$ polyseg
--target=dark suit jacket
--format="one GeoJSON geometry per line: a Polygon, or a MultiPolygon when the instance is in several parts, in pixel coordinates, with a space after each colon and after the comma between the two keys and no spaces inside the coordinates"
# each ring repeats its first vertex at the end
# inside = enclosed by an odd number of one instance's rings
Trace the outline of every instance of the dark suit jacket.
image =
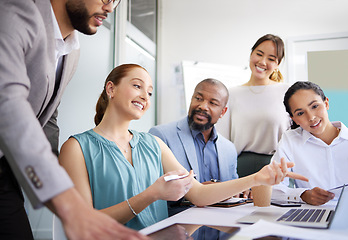
{"type": "MultiPolygon", "coordinates": [[[[153,127],[149,130],[150,133],[162,139],[167,145],[171,150],[179,162],[189,171],[192,169],[197,176],[197,179],[200,179],[199,175],[200,175],[198,162],[196,154],[194,142],[188,123],[187,116],[185,118],[177,122],[173,122],[168,124],[160,125],[153,127]]],[[[216,145],[218,157],[218,161],[221,181],[225,181],[238,178],[237,171],[236,172],[237,164],[237,156],[236,149],[233,143],[222,136],[218,132],[218,138],[216,142],[216,145]]]]}
{"type": "MultiPolygon", "coordinates": [[[[59,166],[56,156],[52,153],[51,146],[42,129],[47,123],[58,106],[64,90],[76,69],[79,52],[75,50],[65,58],[62,76],[56,97],[52,98],[55,86],[55,42],[53,30],[51,6],[49,0],[2,0],[0,4],[0,114],[0,157],[5,155],[17,179],[35,208],[44,202],[73,186],[71,181],[64,169],[59,166]]],[[[53,132],[57,131],[57,127],[48,129],[47,135],[56,136],[53,132]]]]}

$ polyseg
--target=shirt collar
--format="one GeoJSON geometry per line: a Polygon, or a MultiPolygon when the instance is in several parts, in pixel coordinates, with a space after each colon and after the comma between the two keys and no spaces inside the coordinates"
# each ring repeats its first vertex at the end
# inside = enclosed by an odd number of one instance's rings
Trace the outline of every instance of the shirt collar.
{"type": "Polygon", "coordinates": [[[338,122],[332,122],[332,124],[336,127],[340,129],[340,131],[338,137],[344,138],[344,139],[348,140],[348,130],[346,126],[341,122],[337,121],[338,122]]]}
{"type": "Polygon", "coordinates": [[[60,31],[58,23],[53,10],[52,6],[51,5],[52,17],[53,27],[56,46],[55,51],[56,60],[58,60],[60,56],[62,56],[70,53],[74,50],[80,48],[79,44],[77,31],[75,30],[64,40],[60,31]]]}
{"type": "Polygon", "coordinates": [[[299,131],[301,131],[302,138],[303,142],[303,144],[309,140],[309,139],[314,138],[315,138],[311,133],[305,130],[301,127],[299,127],[299,131]]]}
{"type": "MultiPolygon", "coordinates": [[[[210,140],[214,142],[216,142],[216,141],[218,137],[217,132],[215,128],[215,126],[213,126],[211,135],[209,139],[210,140]]],[[[198,134],[201,134],[204,135],[200,132],[202,131],[192,130],[191,128],[191,132],[194,139],[196,138],[198,134]]]]}
{"type": "MultiPolygon", "coordinates": [[[[343,138],[348,140],[348,130],[346,126],[341,122],[337,121],[331,123],[335,126],[337,128],[341,129],[341,130],[337,138],[343,138]]],[[[305,144],[308,140],[313,139],[313,140],[317,140],[319,139],[310,133],[311,132],[306,131],[300,127],[300,131],[302,131],[302,136],[303,144],[305,144]]]]}

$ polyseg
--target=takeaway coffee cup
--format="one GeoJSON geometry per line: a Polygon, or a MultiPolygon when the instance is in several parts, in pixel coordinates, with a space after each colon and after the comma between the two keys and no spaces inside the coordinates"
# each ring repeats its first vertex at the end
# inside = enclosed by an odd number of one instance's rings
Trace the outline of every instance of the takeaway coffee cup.
{"type": "Polygon", "coordinates": [[[252,193],[254,206],[263,207],[265,207],[270,206],[271,200],[272,190],[272,186],[260,185],[261,186],[257,186],[250,188],[252,189],[252,193]]]}

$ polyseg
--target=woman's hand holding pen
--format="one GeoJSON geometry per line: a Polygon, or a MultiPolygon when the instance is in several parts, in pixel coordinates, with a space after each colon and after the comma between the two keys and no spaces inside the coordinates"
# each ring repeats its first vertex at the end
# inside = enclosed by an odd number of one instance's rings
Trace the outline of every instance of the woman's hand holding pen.
{"type": "Polygon", "coordinates": [[[283,181],[285,177],[289,177],[295,179],[302,180],[308,182],[307,178],[299,174],[292,172],[290,172],[286,169],[294,167],[294,163],[288,162],[287,163],[283,157],[280,164],[276,162],[273,162],[263,167],[259,172],[255,173],[254,177],[255,177],[256,184],[261,185],[274,185],[278,184],[282,181],[283,181]]]}
{"type": "Polygon", "coordinates": [[[158,179],[157,179],[155,183],[148,188],[153,188],[153,191],[157,199],[160,199],[170,201],[176,201],[183,197],[191,188],[194,175],[192,169],[189,174],[184,170],[179,170],[177,171],[172,171],[165,174],[158,179]],[[174,176],[174,178],[171,177],[174,176]]]}

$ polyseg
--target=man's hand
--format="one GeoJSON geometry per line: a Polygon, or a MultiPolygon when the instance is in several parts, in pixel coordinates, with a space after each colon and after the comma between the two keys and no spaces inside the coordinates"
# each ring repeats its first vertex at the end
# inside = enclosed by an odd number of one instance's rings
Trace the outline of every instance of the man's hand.
{"type": "Polygon", "coordinates": [[[78,193],[76,189],[72,188],[49,200],[46,204],[61,220],[68,239],[73,240],[81,239],[86,240],[92,239],[99,240],[121,240],[125,239],[130,240],[144,240],[148,238],[135,231],[125,227],[107,215],[94,209],[86,203],[78,193]]]}
{"type": "Polygon", "coordinates": [[[310,190],[307,190],[301,194],[301,196],[302,200],[309,204],[314,205],[321,205],[326,203],[334,198],[335,194],[327,191],[318,187],[316,187],[310,190]]]}

